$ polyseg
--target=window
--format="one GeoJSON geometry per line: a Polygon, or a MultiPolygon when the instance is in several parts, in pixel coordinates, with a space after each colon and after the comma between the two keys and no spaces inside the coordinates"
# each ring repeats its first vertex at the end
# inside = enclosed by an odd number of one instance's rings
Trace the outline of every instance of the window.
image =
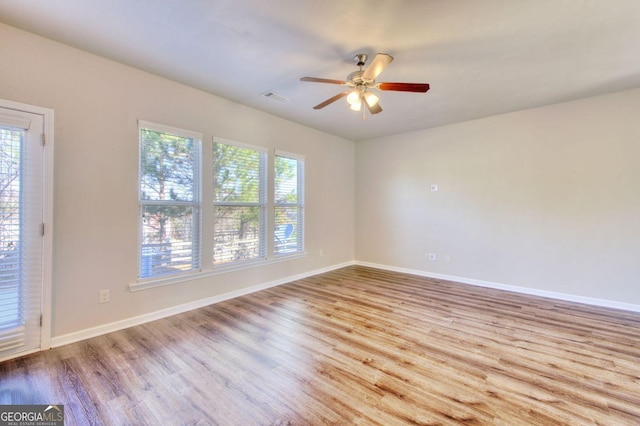
{"type": "Polygon", "coordinates": [[[140,242],[139,249],[139,278],[156,277],[194,271],[200,268],[200,169],[201,135],[192,132],[140,121],[139,126],[140,157],[139,193],[140,242]]]}
{"type": "Polygon", "coordinates": [[[274,216],[275,220],[274,235],[274,255],[279,256],[304,252],[304,158],[281,152],[276,152],[274,164],[275,168],[274,203],[274,216]]]}
{"type": "Polygon", "coordinates": [[[50,279],[52,234],[53,152],[53,110],[8,101],[0,100],[0,361],[49,347],[50,279]]]}
{"type": "Polygon", "coordinates": [[[214,141],[213,151],[214,188],[213,261],[214,265],[226,264],[266,258],[266,150],[230,142],[214,141]]]}
{"type": "Polygon", "coordinates": [[[140,165],[139,184],[139,223],[138,281],[129,288],[136,290],[182,281],[195,273],[214,274],[219,271],[265,263],[271,257],[283,258],[304,253],[304,157],[249,145],[217,138],[204,151],[205,165],[202,171],[202,135],[192,132],[139,120],[140,165]],[[203,174],[212,181],[203,184],[203,174]]]}

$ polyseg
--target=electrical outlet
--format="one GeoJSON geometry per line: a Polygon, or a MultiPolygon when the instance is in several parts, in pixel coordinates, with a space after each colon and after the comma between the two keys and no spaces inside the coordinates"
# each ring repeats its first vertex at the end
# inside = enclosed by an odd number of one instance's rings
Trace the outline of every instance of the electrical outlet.
{"type": "Polygon", "coordinates": [[[437,260],[437,256],[436,253],[428,253],[427,255],[427,259],[430,261],[435,261],[437,260]]]}
{"type": "Polygon", "coordinates": [[[437,192],[438,190],[438,185],[436,184],[432,184],[431,187],[431,191],[433,192],[437,192]]]}
{"type": "Polygon", "coordinates": [[[99,303],[106,303],[110,301],[110,290],[108,289],[104,289],[99,292],[99,303]]]}

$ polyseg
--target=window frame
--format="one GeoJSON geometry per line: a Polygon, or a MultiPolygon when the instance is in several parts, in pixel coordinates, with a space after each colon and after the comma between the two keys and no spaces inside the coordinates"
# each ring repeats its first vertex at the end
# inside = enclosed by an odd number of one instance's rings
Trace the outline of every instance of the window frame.
{"type": "Polygon", "coordinates": [[[274,162],[274,178],[273,203],[274,231],[272,236],[274,245],[273,254],[274,258],[286,258],[292,256],[296,256],[305,253],[305,222],[304,218],[305,202],[305,157],[301,155],[278,150],[274,150],[273,160],[274,162]],[[295,203],[280,202],[276,202],[275,165],[278,157],[296,161],[296,185],[297,199],[295,203]],[[295,208],[297,211],[297,220],[294,231],[296,234],[296,245],[295,250],[281,253],[277,253],[275,248],[277,237],[276,210],[278,207],[289,208],[295,208]]]}
{"type": "MultiPolygon", "coordinates": [[[[49,108],[41,107],[8,100],[0,99],[0,108],[31,114],[42,115],[44,122],[42,132],[42,142],[44,147],[42,193],[43,204],[42,209],[43,228],[42,245],[42,274],[41,301],[40,348],[29,351],[21,352],[19,356],[27,355],[29,353],[51,348],[51,317],[53,270],[53,239],[54,235],[53,216],[54,172],[54,160],[55,134],[54,110],[49,108]]],[[[15,353],[8,356],[0,356],[0,362],[15,357],[15,353]]]]}
{"type": "Polygon", "coordinates": [[[267,242],[267,231],[269,220],[268,214],[269,200],[268,193],[269,171],[269,152],[266,148],[217,137],[213,137],[211,149],[212,155],[211,163],[213,187],[211,197],[213,212],[213,222],[210,228],[213,231],[211,235],[211,244],[212,248],[211,269],[227,269],[240,267],[266,261],[268,257],[269,250],[267,242]],[[216,159],[214,153],[216,144],[221,144],[254,151],[259,154],[259,168],[258,175],[259,177],[258,202],[219,202],[215,200],[216,190],[216,159]],[[248,259],[241,259],[233,261],[218,263],[214,261],[216,249],[215,238],[215,233],[216,213],[217,207],[256,207],[260,210],[259,217],[259,231],[258,256],[248,259]]]}
{"type": "Polygon", "coordinates": [[[173,280],[177,277],[194,275],[202,271],[201,253],[202,229],[202,143],[203,137],[201,133],[138,119],[138,178],[137,182],[138,188],[138,235],[137,258],[137,283],[154,282],[160,282],[168,280],[173,280]],[[193,173],[193,189],[191,201],[158,200],[144,200],[142,188],[143,179],[142,160],[143,140],[142,133],[143,129],[193,140],[192,163],[193,173]],[[144,210],[145,206],[170,207],[181,207],[188,206],[192,208],[191,229],[191,266],[189,270],[170,273],[146,275],[142,277],[143,261],[143,254],[144,210]]]}
{"type": "MultiPolygon", "coordinates": [[[[197,140],[198,158],[196,162],[197,170],[194,185],[197,189],[198,217],[193,223],[198,225],[198,230],[193,232],[193,238],[198,240],[199,268],[181,273],[158,275],[138,279],[129,285],[129,291],[134,292],[152,288],[205,278],[234,271],[243,270],[306,257],[304,233],[305,156],[255,145],[248,144],[215,136],[207,137],[210,142],[205,144],[203,134],[182,129],[142,120],[138,120],[138,140],[140,145],[140,128],[142,127],[179,136],[190,136],[197,140]],[[213,224],[215,220],[214,189],[215,174],[213,153],[214,143],[223,143],[251,149],[259,151],[265,159],[263,163],[264,221],[262,227],[265,255],[255,259],[217,264],[213,264],[214,246],[214,237],[213,224]],[[301,196],[295,206],[301,209],[300,237],[302,238],[297,250],[289,253],[275,254],[274,234],[275,230],[275,156],[280,156],[298,160],[298,186],[301,196]],[[212,224],[204,224],[205,219],[212,224]]],[[[140,272],[142,232],[141,197],[141,146],[138,146],[138,220],[137,277],[140,272]]]]}

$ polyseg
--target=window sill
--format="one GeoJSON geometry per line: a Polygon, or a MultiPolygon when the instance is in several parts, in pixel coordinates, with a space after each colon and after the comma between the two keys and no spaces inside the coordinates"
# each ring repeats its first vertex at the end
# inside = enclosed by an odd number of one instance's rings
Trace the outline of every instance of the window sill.
{"type": "Polygon", "coordinates": [[[133,292],[195,280],[226,273],[266,266],[277,263],[304,258],[308,255],[307,251],[295,254],[278,256],[270,258],[251,261],[230,265],[225,265],[215,266],[209,269],[161,277],[156,277],[141,279],[129,285],[129,291],[133,292]]]}

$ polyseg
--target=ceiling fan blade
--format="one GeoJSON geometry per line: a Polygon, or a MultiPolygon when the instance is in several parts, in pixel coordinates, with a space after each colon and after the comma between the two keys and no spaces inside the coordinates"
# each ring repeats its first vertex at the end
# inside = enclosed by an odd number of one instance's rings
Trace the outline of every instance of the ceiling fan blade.
{"type": "Polygon", "coordinates": [[[299,79],[301,80],[299,81],[312,82],[316,82],[334,84],[342,85],[347,84],[347,82],[342,80],[328,79],[323,78],[307,77],[303,77],[299,79]]]}
{"type": "Polygon", "coordinates": [[[380,90],[396,91],[415,92],[421,92],[423,93],[428,91],[430,87],[428,83],[413,83],[391,82],[381,82],[376,85],[376,88],[380,90]]]}
{"type": "Polygon", "coordinates": [[[364,103],[367,107],[369,111],[372,115],[380,113],[382,110],[382,109],[379,104],[379,103],[374,104],[376,105],[371,106],[365,101],[364,103]]]}
{"type": "Polygon", "coordinates": [[[394,58],[387,54],[378,53],[364,72],[361,78],[368,80],[375,80],[376,78],[394,58]]]}
{"type": "Polygon", "coordinates": [[[351,91],[352,90],[347,90],[332,97],[317,105],[312,108],[317,110],[321,109],[330,104],[348,95],[351,91]]]}

